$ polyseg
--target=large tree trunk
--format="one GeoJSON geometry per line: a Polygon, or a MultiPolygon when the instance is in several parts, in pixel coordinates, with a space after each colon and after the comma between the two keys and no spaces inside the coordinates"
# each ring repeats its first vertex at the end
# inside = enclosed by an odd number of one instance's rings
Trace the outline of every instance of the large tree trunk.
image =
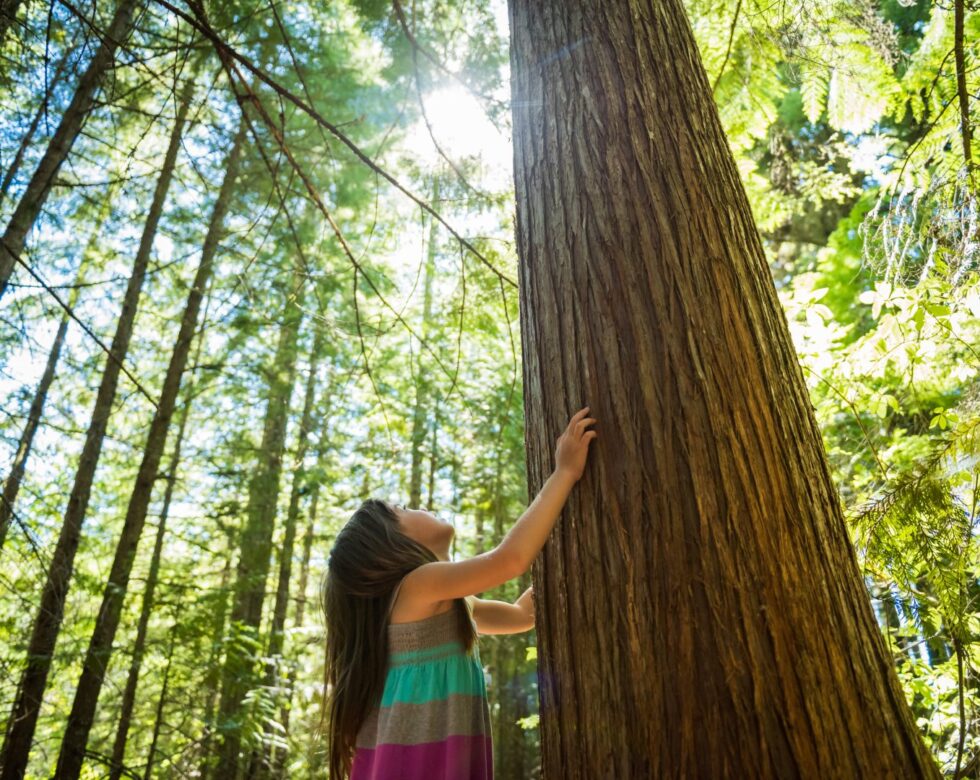
{"type": "Polygon", "coordinates": [[[551,471],[555,440],[573,412],[589,404],[599,432],[586,469],[535,569],[543,774],[548,778],[643,777],[782,778],[939,777],[916,729],[863,584],[800,368],[742,183],[725,137],[683,4],[678,0],[510,0],[510,15],[518,237],[528,477],[533,496],[551,471]]]}
{"type": "MultiPolygon", "coordinates": [[[[232,197],[246,124],[241,121],[226,162],[224,178],[212,214],[199,265],[189,291],[178,333],[164,380],[157,409],[150,425],[143,456],[130,498],[106,587],[68,720],[58,760],[58,777],[63,780],[76,780],[80,774],[87,741],[119,622],[138,543],[141,536],[187,360],[196,329],[202,300],[210,279],[218,246],[224,230],[225,217],[232,197]]],[[[187,89],[178,122],[182,122],[190,102],[191,90],[187,89]]]]}
{"type": "Polygon", "coordinates": [[[98,88],[106,72],[112,63],[117,45],[128,37],[132,16],[137,4],[136,0],[121,0],[109,27],[101,38],[100,46],[80,80],[74,96],[10,219],[5,232],[0,239],[0,297],[2,297],[17,259],[23,250],[27,235],[33,226],[45,202],[57,172],[70,150],[86,116],[92,105],[98,88]]]}
{"type": "MultiPolygon", "coordinates": [[[[296,368],[297,344],[306,280],[297,260],[292,277],[292,290],[284,293],[285,306],[280,317],[281,324],[275,357],[268,375],[268,398],[258,465],[250,481],[246,522],[241,537],[241,546],[231,616],[231,635],[239,633],[257,642],[269,570],[287,424],[296,368]]],[[[215,777],[221,780],[236,780],[239,775],[244,698],[257,681],[252,654],[245,646],[249,642],[235,639],[228,646],[222,682],[220,713],[222,737],[215,777]]]]}
{"type": "Polygon", "coordinates": [[[0,758],[2,780],[19,780],[24,774],[34,730],[63,615],[63,610],[85,515],[122,364],[126,357],[141,292],[155,235],[171,180],[188,107],[186,101],[181,106],[171,134],[170,142],[147,216],[110,350],[110,357],[106,363],[56,548],[53,555],[30,639],[27,657],[0,758]]]}

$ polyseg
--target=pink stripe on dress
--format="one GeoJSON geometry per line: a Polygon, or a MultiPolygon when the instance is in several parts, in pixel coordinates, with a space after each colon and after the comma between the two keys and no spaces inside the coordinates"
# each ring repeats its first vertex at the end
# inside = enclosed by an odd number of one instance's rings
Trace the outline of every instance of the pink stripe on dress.
{"type": "Polygon", "coordinates": [[[492,744],[490,738],[484,735],[465,736],[454,735],[439,741],[411,745],[383,744],[373,749],[357,748],[352,767],[351,780],[493,780],[493,765],[492,744]]]}

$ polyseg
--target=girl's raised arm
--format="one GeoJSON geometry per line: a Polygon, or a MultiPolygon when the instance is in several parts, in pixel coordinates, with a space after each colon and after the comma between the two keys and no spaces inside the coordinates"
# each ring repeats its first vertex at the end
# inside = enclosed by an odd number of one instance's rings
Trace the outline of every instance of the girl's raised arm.
{"type": "Polygon", "coordinates": [[[416,604],[434,603],[480,593],[517,577],[527,571],[546,541],[573,486],[582,476],[590,442],[598,433],[585,429],[597,420],[585,416],[590,407],[585,407],[572,417],[566,429],[557,441],[555,469],[531,504],[497,546],[488,552],[458,562],[442,561],[424,564],[405,576],[401,590],[403,597],[416,604]]]}

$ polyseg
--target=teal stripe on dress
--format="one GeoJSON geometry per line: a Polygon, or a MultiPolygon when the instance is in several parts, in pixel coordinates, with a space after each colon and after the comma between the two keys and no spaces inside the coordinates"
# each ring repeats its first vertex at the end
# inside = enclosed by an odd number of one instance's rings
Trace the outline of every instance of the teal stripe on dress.
{"type": "Polygon", "coordinates": [[[486,684],[482,668],[475,658],[461,654],[455,658],[442,659],[437,663],[424,663],[407,666],[390,668],[387,675],[380,706],[387,707],[395,703],[422,703],[444,699],[451,694],[486,695],[486,684]]]}
{"type": "Polygon", "coordinates": [[[415,650],[396,652],[390,655],[389,664],[393,666],[421,663],[443,657],[463,654],[463,644],[458,641],[453,641],[419,650],[415,650]]]}

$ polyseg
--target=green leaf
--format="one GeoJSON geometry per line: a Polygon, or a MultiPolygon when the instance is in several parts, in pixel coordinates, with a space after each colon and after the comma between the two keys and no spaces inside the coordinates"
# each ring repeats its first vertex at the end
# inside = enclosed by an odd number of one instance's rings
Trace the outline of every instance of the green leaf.
{"type": "Polygon", "coordinates": [[[800,90],[804,114],[811,123],[816,124],[822,115],[828,92],[829,72],[827,68],[814,63],[805,63],[801,68],[801,83],[800,90]]]}

